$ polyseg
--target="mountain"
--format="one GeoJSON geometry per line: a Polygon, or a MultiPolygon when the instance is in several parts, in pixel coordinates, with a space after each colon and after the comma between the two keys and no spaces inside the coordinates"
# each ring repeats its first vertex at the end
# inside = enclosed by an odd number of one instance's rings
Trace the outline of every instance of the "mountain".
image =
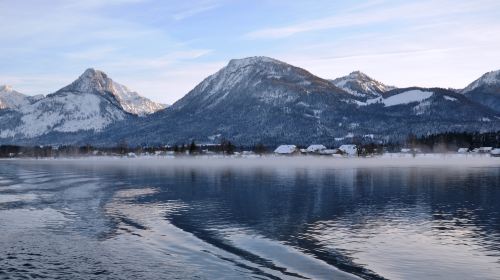
{"type": "Polygon", "coordinates": [[[0,116],[0,123],[7,123],[8,119],[10,124],[8,127],[3,127],[0,133],[0,138],[15,138],[20,139],[37,137],[54,132],[59,132],[72,133],[80,131],[99,131],[110,124],[116,121],[125,119],[129,114],[123,110],[120,104],[110,90],[113,83],[106,75],[99,71],[89,69],[84,72],[76,81],[52,94],[47,95],[46,97],[33,103],[22,106],[16,110],[0,116]]]}
{"type": "Polygon", "coordinates": [[[304,131],[295,129],[296,126],[308,127],[309,137],[319,136],[322,131],[317,129],[320,115],[339,116],[357,105],[346,104],[342,99],[349,99],[350,95],[326,80],[317,77],[303,69],[266,57],[253,57],[244,59],[231,60],[228,65],[206,79],[173,105],[164,110],[136,121],[134,131],[127,130],[125,126],[113,126],[101,139],[109,139],[113,142],[125,140],[129,143],[155,143],[166,142],[173,143],[194,140],[205,142],[218,141],[220,137],[225,137],[239,143],[247,143],[251,141],[274,139],[278,135],[299,139],[304,131]]]}
{"type": "Polygon", "coordinates": [[[23,106],[25,106],[34,102],[44,97],[42,95],[32,96],[28,96],[14,90],[11,86],[5,85],[0,86],[0,109],[18,109],[23,106]]]}
{"type": "Polygon", "coordinates": [[[115,122],[128,120],[158,111],[165,107],[161,104],[155,103],[141,96],[109,78],[104,72],[89,68],[78,79],[54,93],[50,94],[45,97],[28,97],[5,87],[3,91],[9,102],[4,102],[6,110],[0,110],[0,123],[4,124],[0,128],[0,137],[4,143],[24,143],[28,144],[47,143],[54,143],[61,144],[78,142],[87,135],[92,135],[102,130],[115,122]]]}
{"type": "Polygon", "coordinates": [[[440,88],[395,88],[384,85],[359,72],[331,81],[320,78],[305,70],[268,57],[250,57],[231,60],[226,66],[204,80],[177,102],[165,109],[139,117],[126,108],[130,91],[114,82],[101,71],[89,69],[73,83],[46,97],[16,110],[0,110],[0,142],[30,145],[61,144],[90,144],[104,146],[112,146],[125,143],[133,145],[185,144],[193,140],[199,143],[217,143],[226,138],[239,145],[253,145],[259,143],[270,145],[289,143],[304,145],[319,143],[331,146],[344,142],[371,141],[404,141],[409,134],[423,135],[451,131],[500,131],[500,113],[472,99],[469,94],[440,88]]]}
{"type": "Polygon", "coordinates": [[[473,82],[460,92],[470,99],[482,104],[500,113],[500,70],[489,72],[473,82]]]}
{"type": "Polygon", "coordinates": [[[500,129],[500,114],[482,105],[470,100],[464,96],[451,90],[439,88],[426,88],[412,87],[395,89],[385,93],[383,97],[370,99],[365,102],[356,102],[360,108],[361,114],[369,116],[370,120],[361,118],[360,125],[361,130],[377,136],[376,138],[392,141],[403,140],[408,134],[425,135],[431,133],[437,133],[449,131],[496,131],[500,129]]]}
{"type": "MultiPolygon", "coordinates": [[[[320,143],[332,145],[337,141],[351,141],[355,137],[373,140],[396,141],[404,140],[409,133],[423,134],[447,131],[487,131],[500,129],[499,117],[497,113],[453,91],[439,88],[415,88],[393,89],[362,80],[373,87],[366,87],[363,95],[350,92],[336,86],[333,82],[317,77],[305,70],[271,58],[263,57],[252,57],[244,59],[231,60],[228,65],[207,78],[172,106],[149,116],[125,123],[116,123],[89,141],[107,145],[123,141],[132,144],[174,144],[189,143],[192,139],[199,143],[219,142],[223,137],[241,145],[252,145],[260,142],[270,145],[285,143],[303,144],[320,143]]],[[[351,76],[366,77],[358,72],[351,76]]]]}
{"type": "MultiPolygon", "coordinates": [[[[301,98],[309,98],[316,103],[321,99],[334,99],[338,101],[340,97],[349,98],[348,94],[327,81],[313,75],[305,70],[268,57],[252,57],[248,58],[231,60],[228,65],[206,79],[172,106],[169,110],[174,111],[206,109],[212,109],[221,106],[227,108],[227,105],[239,105],[243,107],[251,101],[274,106],[284,106],[294,102],[303,107],[308,105],[300,103],[301,98]]],[[[314,104],[321,107],[321,104],[314,104]]]]}
{"type": "Polygon", "coordinates": [[[348,75],[330,81],[334,84],[334,85],[353,95],[353,96],[360,97],[364,99],[379,97],[386,92],[395,89],[395,87],[386,85],[373,79],[367,75],[359,71],[354,71],[348,75]]]}
{"type": "Polygon", "coordinates": [[[156,103],[146,98],[141,96],[137,93],[130,90],[125,86],[115,82],[107,76],[104,72],[90,68],[89,68],[74,82],[59,91],[72,92],[93,92],[105,96],[109,96],[111,101],[116,102],[125,111],[129,113],[141,116],[153,113],[166,107],[164,104],[156,103]]]}

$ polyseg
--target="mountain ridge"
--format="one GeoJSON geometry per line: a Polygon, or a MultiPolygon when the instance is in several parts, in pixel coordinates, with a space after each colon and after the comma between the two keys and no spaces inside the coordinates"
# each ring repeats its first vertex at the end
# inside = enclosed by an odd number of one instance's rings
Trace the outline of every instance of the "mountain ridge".
{"type": "Polygon", "coordinates": [[[491,71],[484,74],[479,78],[460,91],[463,95],[470,99],[475,101],[496,111],[500,111],[500,69],[495,71],[491,71]]]}
{"type": "Polygon", "coordinates": [[[0,85],[0,109],[18,109],[21,107],[35,102],[44,97],[41,95],[29,96],[21,93],[13,89],[13,87],[9,85],[0,85]]]}
{"type": "Polygon", "coordinates": [[[61,89],[42,98],[32,100],[24,95],[18,95],[28,100],[21,106],[7,108],[0,115],[0,123],[4,123],[0,130],[0,137],[14,142],[20,139],[35,139],[44,135],[54,133],[69,133],[88,132],[97,133],[113,123],[132,118],[136,115],[143,116],[151,110],[163,109],[150,104],[150,100],[139,96],[134,92],[129,91],[126,87],[115,82],[102,71],[89,68],[74,81],[61,89]],[[135,97],[139,97],[139,104],[131,103],[135,97]]]}
{"type": "Polygon", "coordinates": [[[166,105],[154,102],[146,98],[141,96],[136,92],[130,90],[125,86],[113,81],[105,72],[92,68],[88,68],[75,81],[52,94],[58,94],[58,92],[63,92],[67,91],[76,92],[91,92],[101,94],[110,100],[123,108],[126,112],[142,116],[153,113],[166,107],[166,105]]]}
{"type": "Polygon", "coordinates": [[[136,144],[187,143],[193,140],[204,143],[215,142],[225,138],[241,144],[250,145],[262,142],[275,144],[284,143],[297,143],[305,144],[314,142],[331,143],[336,139],[353,140],[349,135],[360,137],[367,135],[373,136],[371,140],[380,141],[402,140],[410,133],[422,134],[450,130],[454,131],[491,130],[499,130],[498,113],[472,101],[455,92],[439,88],[426,89],[417,87],[400,89],[388,87],[386,92],[377,95],[380,101],[370,103],[366,97],[354,95],[336,86],[332,82],[316,76],[305,70],[271,58],[252,57],[238,60],[232,60],[224,67],[205,79],[186,95],[170,107],[136,123],[133,131],[129,132],[120,124],[112,126],[101,138],[113,140],[107,143],[122,141],[136,144]]]}
{"type": "MultiPolygon", "coordinates": [[[[10,141],[24,141],[23,143],[91,144],[112,146],[121,143],[137,145],[182,144],[194,140],[199,143],[212,143],[227,139],[242,145],[291,143],[302,144],[317,142],[328,144],[357,141],[403,141],[408,134],[424,135],[446,131],[500,131],[500,112],[471,98],[463,92],[438,88],[397,88],[383,84],[359,71],[355,71],[346,76],[331,80],[323,79],[303,69],[275,59],[261,56],[230,60],[227,65],[206,78],[170,107],[139,117],[124,110],[117,97],[118,87],[104,72],[89,68],[75,82],[48,96],[61,98],[69,94],[76,96],[82,93],[99,97],[104,100],[111,116],[106,123],[95,129],[74,130],[52,129],[38,135],[26,138],[12,137],[10,141]],[[120,113],[115,117],[110,113],[116,110],[120,113]]],[[[0,114],[0,120],[16,120],[24,117],[15,114],[0,114]]],[[[5,130],[0,128],[0,138],[5,130]]]]}
{"type": "Polygon", "coordinates": [[[358,70],[352,72],[348,75],[331,80],[332,83],[338,87],[355,96],[365,98],[369,98],[380,97],[386,92],[396,88],[397,87],[392,86],[388,86],[372,78],[366,74],[358,70]]]}

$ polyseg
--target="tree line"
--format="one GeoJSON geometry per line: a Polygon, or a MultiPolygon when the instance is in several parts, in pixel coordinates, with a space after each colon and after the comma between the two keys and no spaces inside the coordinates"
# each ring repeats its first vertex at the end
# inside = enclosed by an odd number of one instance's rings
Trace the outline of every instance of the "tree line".
{"type": "MultiPolygon", "coordinates": [[[[198,144],[194,141],[188,144],[184,144],[169,146],[144,147],[140,146],[132,147],[128,146],[126,142],[120,142],[114,147],[95,147],[91,145],[76,146],[72,145],[58,146],[34,146],[0,145],[0,157],[4,158],[9,157],[28,157],[32,158],[90,156],[109,155],[126,156],[131,153],[136,154],[142,154],[146,153],[150,154],[170,152],[177,155],[196,155],[210,153],[214,153],[227,155],[231,155],[237,152],[251,151],[257,154],[273,153],[274,146],[267,146],[262,143],[258,143],[252,146],[238,146],[229,140],[223,138],[218,144],[198,144]]],[[[352,141],[358,148],[358,155],[363,156],[375,154],[381,154],[385,152],[398,152],[404,147],[414,149],[418,149],[423,152],[442,152],[457,151],[458,148],[466,148],[471,149],[481,147],[500,147],[500,131],[495,132],[476,133],[462,132],[451,132],[418,136],[412,134],[408,135],[403,143],[394,142],[380,143],[364,143],[360,141],[352,141]]],[[[304,146],[298,146],[298,148],[307,148],[304,146]]]]}
{"type": "Polygon", "coordinates": [[[472,133],[468,132],[450,132],[426,135],[422,136],[409,135],[407,138],[405,143],[408,148],[418,148],[425,152],[439,152],[456,151],[460,148],[467,148],[471,150],[475,148],[484,147],[494,147],[492,148],[500,147],[500,131],[495,132],[488,132],[482,133],[476,132],[472,133]]]}
{"type": "Polygon", "coordinates": [[[0,158],[16,157],[39,158],[62,157],[97,156],[105,155],[116,156],[127,156],[133,154],[137,155],[142,154],[163,154],[169,152],[178,155],[197,155],[207,153],[214,153],[226,155],[231,155],[238,152],[249,150],[259,154],[267,153],[269,151],[267,147],[262,144],[257,144],[252,147],[236,146],[231,141],[223,139],[217,144],[196,144],[194,140],[189,144],[183,144],[170,146],[164,145],[152,147],[150,146],[138,146],[132,147],[128,146],[126,142],[122,141],[113,147],[96,147],[89,144],[81,146],[70,145],[58,146],[30,146],[8,145],[0,145],[0,158]]]}

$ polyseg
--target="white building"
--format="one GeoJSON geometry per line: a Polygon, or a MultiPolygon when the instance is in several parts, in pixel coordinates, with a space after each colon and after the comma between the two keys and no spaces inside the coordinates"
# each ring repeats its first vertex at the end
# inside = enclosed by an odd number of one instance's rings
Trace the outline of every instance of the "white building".
{"type": "Polygon", "coordinates": [[[473,152],[478,153],[490,153],[493,149],[493,147],[479,147],[481,148],[477,148],[473,149],[473,152]]]}
{"type": "Polygon", "coordinates": [[[326,150],[326,147],[324,145],[318,144],[314,144],[312,145],[311,145],[305,150],[309,153],[315,153],[319,152],[323,150],[326,150]]]}
{"type": "Polygon", "coordinates": [[[403,153],[420,153],[423,151],[419,148],[401,148],[400,152],[403,153]]]}
{"type": "Polygon", "coordinates": [[[336,154],[340,151],[337,149],[323,149],[325,150],[320,150],[318,153],[321,155],[331,155],[336,154]]]}
{"type": "Polygon", "coordinates": [[[339,150],[346,154],[350,156],[354,156],[357,155],[357,149],[356,145],[350,144],[345,144],[347,145],[342,145],[337,149],[339,150]]]}
{"type": "Polygon", "coordinates": [[[496,149],[492,149],[490,152],[490,155],[494,157],[500,157],[500,148],[494,148],[496,149]]]}
{"type": "Polygon", "coordinates": [[[283,155],[296,153],[298,150],[296,146],[294,145],[281,145],[273,151],[275,152],[273,153],[279,154],[283,154],[283,155]]]}

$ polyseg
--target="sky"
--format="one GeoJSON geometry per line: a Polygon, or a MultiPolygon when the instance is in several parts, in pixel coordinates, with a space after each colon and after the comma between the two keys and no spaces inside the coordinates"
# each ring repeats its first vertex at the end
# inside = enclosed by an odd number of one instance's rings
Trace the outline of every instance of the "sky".
{"type": "Polygon", "coordinates": [[[384,83],[401,87],[413,86],[462,88],[486,72],[500,69],[500,0],[421,0],[415,1],[379,0],[349,1],[326,0],[304,1],[282,0],[191,0],[187,1],[159,0],[22,0],[0,0],[0,84],[12,85],[16,90],[30,95],[52,93],[75,80],[86,69],[91,67],[104,71],[114,80],[155,101],[170,104],[182,97],[205,78],[227,64],[230,59],[254,56],[269,56],[303,68],[320,77],[331,79],[359,70],[384,83]]]}

